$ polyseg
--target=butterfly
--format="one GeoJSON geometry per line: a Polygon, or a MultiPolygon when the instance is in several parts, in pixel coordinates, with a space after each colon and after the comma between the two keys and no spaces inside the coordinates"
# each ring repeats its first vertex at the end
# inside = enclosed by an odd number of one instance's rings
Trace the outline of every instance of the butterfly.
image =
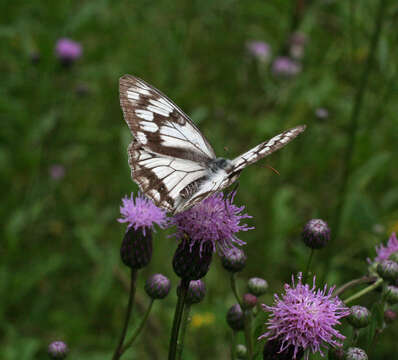
{"type": "Polygon", "coordinates": [[[167,97],[158,90],[141,79],[129,75],[125,75],[120,78],[119,86],[120,102],[125,120],[134,137],[128,148],[128,155],[132,178],[138,185],[141,191],[152,200],[158,206],[174,214],[185,211],[214,193],[224,189],[236,181],[243,169],[251,164],[281,148],[305,130],[305,125],[298,126],[273,137],[232,160],[216,156],[214,151],[208,141],[185,113],[167,97]]]}

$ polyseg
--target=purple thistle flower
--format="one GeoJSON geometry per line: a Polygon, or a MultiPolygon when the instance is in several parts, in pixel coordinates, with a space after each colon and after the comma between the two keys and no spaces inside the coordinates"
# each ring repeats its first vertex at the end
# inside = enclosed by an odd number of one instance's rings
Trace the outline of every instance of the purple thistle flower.
{"type": "Polygon", "coordinates": [[[275,59],[272,65],[272,71],[274,75],[279,76],[293,76],[298,74],[301,70],[301,65],[297,62],[293,60],[288,57],[282,56],[280,56],[275,59]]]}
{"type": "Polygon", "coordinates": [[[70,63],[78,59],[82,56],[82,47],[79,43],[67,38],[62,38],[57,41],[55,50],[56,54],[57,57],[62,61],[66,63],[70,63]]]}
{"type": "Polygon", "coordinates": [[[328,111],[326,108],[320,107],[315,110],[315,114],[317,118],[321,119],[325,119],[329,116],[329,112],[328,111]]]}
{"type": "Polygon", "coordinates": [[[265,62],[270,59],[271,54],[271,50],[270,45],[262,41],[249,41],[246,45],[247,48],[250,54],[254,57],[263,62],[265,62]]]}
{"type": "Polygon", "coordinates": [[[49,167],[49,171],[50,177],[54,180],[58,180],[62,179],[65,175],[65,168],[63,165],[59,164],[55,164],[49,167]]]}
{"type": "Polygon", "coordinates": [[[117,220],[121,223],[128,223],[128,229],[132,227],[136,230],[141,229],[145,237],[146,234],[146,230],[153,230],[154,224],[157,224],[160,228],[164,229],[168,224],[165,211],[159,208],[150,200],[140,193],[134,198],[132,192],[129,199],[127,196],[122,199],[122,205],[120,208],[120,212],[122,217],[117,220]]]}
{"type": "Polygon", "coordinates": [[[387,246],[382,245],[376,246],[376,251],[377,255],[374,260],[376,262],[380,262],[389,258],[391,254],[395,253],[393,252],[398,252],[398,240],[395,232],[393,232],[390,237],[388,241],[387,246]]]}
{"type": "Polygon", "coordinates": [[[233,204],[235,193],[232,193],[225,197],[223,193],[218,193],[209,197],[190,209],[181,213],[176,214],[172,221],[177,227],[177,232],[173,235],[180,239],[184,239],[186,234],[189,237],[191,249],[195,244],[200,244],[200,251],[207,242],[211,243],[214,252],[217,248],[223,253],[230,249],[235,247],[234,244],[243,245],[246,243],[239,239],[234,234],[240,231],[247,231],[255,228],[249,227],[245,224],[240,224],[241,219],[252,218],[247,214],[241,214],[245,207],[243,206],[239,207],[233,204]]]}
{"type": "Polygon", "coordinates": [[[350,311],[342,302],[338,297],[332,297],[333,287],[328,290],[326,284],[323,289],[316,289],[314,276],[312,288],[307,284],[302,284],[302,274],[299,272],[297,285],[294,282],[294,277],[292,277],[292,286],[285,284],[285,293],[281,297],[274,295],[274,306],[262,305],[264,310],[271,313],[270,317],[267,323],[269,330],[257,339],[267,338],[271,340],[277,339],[281,344],[279,352],[281,353],[290,347],[294,347],[293,359],[296,359],[301,350],[307,350],[305,357],[308,360],[309,350],[313,353],[318,352],[323,356],[322,347],[326,347],[328,344],[336,348],[343,345],[333,338],[341,340],[346,338],[332,327],[336,325],[340,324],[339,319],[349,315],[350,311]]]}

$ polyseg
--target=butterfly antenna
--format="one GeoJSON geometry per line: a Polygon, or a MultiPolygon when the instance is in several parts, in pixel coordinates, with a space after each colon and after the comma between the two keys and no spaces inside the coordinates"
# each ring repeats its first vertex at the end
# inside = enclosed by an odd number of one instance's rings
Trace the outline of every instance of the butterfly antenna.
{"type": "Polygon", "coordinates": [[[279,171],[272,167],[273,166],[267,165],[265,166],[267,167],[273,171],[278,175],[280,175],[279,171]]]}

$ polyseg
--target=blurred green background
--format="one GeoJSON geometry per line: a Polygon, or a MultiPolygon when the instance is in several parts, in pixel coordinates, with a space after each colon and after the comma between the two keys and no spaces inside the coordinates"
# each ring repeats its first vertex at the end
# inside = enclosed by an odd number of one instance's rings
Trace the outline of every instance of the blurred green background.
{"type": "MultiPolygon", "coordinates": [[[[130,178],[126,149],[131,137],[119,107],[118,78],[125,73],[139,76],[163,91],[191,116],[220,156],[233,157],[288,128],[307,123],[306,132],[282,150],[243,172],[236,200],[254,217],[247,222],[257,229],[240,235],[247,243],[248,265],[239,277],[242,292],[247,278],[260,275],[268,280],[271,290],[262,301],[271,303],[273,292],[280,291],[293,274],[304,270],[309,251],[300,240],[300,231],[307,220],[319,216],[330,223],[334,237],[329,245],[315,254],[313,268],[319,283],[341,284],[366,272],[366,258],[375,256],[374,246],[387,240],[390,233],[398,230],[398,122],[397,41],[398,7],[395,1],[384,1],[381,33],[370,68],[365,72],[380,1],[302,1],[227,0],[93,1],[4,1],[0,2],[1,93],[0,150],[1,187],[0,290],[0,359],[5,360],[46,359],[46,347],[51,340],[64,339],[71,349],[70,359],[109,359],[117,342],[127,300],[126,283],[128,272],[122,265],[118,253],[125,226],[117,222],[122,196],[138,189],[130,178]],[[66,36],[82,44],[83,56],[67,68],[55,56],[56,41],[66,36]],[[283,75],[273,69],[279,55],[296,56],[297,74],[283,75]],[[248,44],[254,40],[268,43],[273,53],[266,59],[251,53],[248,44]],[[352,127],[352,112],[359,89],[365,90],[356,129],[352,127]],[[292,53],[291,35],[298,31],[307,38],[299,54],[292,53]],[[264,165],[278,169],[280,177],[264,165]]],[[[193,321],[186,338],[185,359],[229,359],[229,331],[225,322],[225,312],[234,302],[227,275],[216,256],[206,280],[208,291],[204,301],[193,308],[193,321]]],[[[155,236],[153,262],[139,274],[135,320],[149,302],[143,290],[144,278],[158,271],[170,276],[173,287],[167,300],[156,302],[147,328],[125,359],[165,359],[178,281],[170,266],[176,241],[160,230],[155,236]]],[[[367,350],[371,359],[392,359],[396,354],[397,323],[387,328],[372,346],[361,337],[359,344],[367,350]]],[[[377,298],[369,294],[360,304],[369,305],[377,298]]]]}

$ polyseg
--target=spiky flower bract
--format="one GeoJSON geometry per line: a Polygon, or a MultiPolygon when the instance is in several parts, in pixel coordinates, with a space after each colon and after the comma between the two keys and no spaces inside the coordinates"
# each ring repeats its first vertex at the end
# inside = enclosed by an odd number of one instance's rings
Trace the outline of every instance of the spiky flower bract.
{"type": "Polygon", "coordinates": [[[377,255],[374,260],[376,262],[380,262],[389,258],[392,253],[398,252],[398,240],[395,232],[393,232],[390,237],[388,241],[387,246],[382,245],[376,246],[376,251],[377,255]]]}
{"type": "Polygon", "coordinates": [[[173,219],[173,223],[177,226],[177,231],[174,235],[180,239],[184,239],[187,235],[190,240],[190,245],[192,248],[195,244],[199,244],[201,250],[205,243],[211,243],[213,248],[213,252],[218,249],[221,253],[225,253],[228,249],[233,248],[235,244],[244,246],[245,242],[237,238],[235,234],[240,231],[247,231],[253,229],[253,227],[248,227],[247,224],[240,224],[241,220],[247,218],[252,218],[248,214],[242,213],[245,207],[243,206],[239,207],[233,204],[235,192],[225,197],[222,193],[218,193],[209,197],[190,209],[181,213],[176,214],[173,219]]]}
{"type": "Polygon", "coordinates": [[[302,274],[298,274],[298,281],[296,285],[292,276],[292,285],[285,284],[285,293],[280,297],[275,294],[273,306],[263,305],[264,311],[272,313],[267,323],[269,331],[258,338],[266,338],[273,340],[277,340],[281,343],[279,353],[290,347],[294,347],[293,359],[296,359],[300,351],[304,350],[306,354],[304,358],[308,359],[309,352],[320,352],[323,357],[322,349],[329,345],[336,347],[343,345],[337,340],[342,340],[346,338],[333,327],[340,324],[339,319],[350,314],[349,310],[338,297],[332,297],[333,287],[328,290],[326,284],[323,289],[316,289],[314,276],[312,287],[302,283],[302,274]]]}
{"type": "Polygon", "coordinates": [[[165,228],[168,223],[165,210],[159,208],[149,199],[139,193],[134,199],[133,193],[131,193],[130,198],[126,196],[122,200],[122,205],[120,208],[120,212],[122,217],[118,219],[119,223],[128,223],[128,229],[132,227],[136,230],[141,229],[145,237],[147,230],[153,230],[155,223],[161,228],[165,228]]]}

